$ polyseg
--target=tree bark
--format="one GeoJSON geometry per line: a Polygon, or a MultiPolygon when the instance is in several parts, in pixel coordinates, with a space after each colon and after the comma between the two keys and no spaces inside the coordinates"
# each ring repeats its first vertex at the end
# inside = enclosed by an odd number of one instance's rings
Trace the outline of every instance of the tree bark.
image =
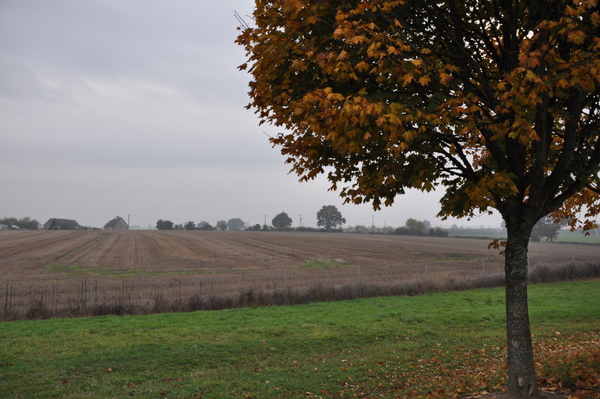
{"type": "Polygon", "coordinates": [[[510,393],[520,395],[527,398],[539,397],[534,360],[528,309],[528,246],[531,229],[523,228],[522,224],[511,226],[507,225],[508,233],[505,257],[505,277],[507,329],[508,369],[508,388],[510,393]]]}

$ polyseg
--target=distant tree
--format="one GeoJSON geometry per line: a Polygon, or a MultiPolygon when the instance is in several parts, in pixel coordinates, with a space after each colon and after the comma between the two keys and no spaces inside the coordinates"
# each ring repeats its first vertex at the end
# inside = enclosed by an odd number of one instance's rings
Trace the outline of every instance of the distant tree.
{"type": "Polygon", "coordinates": [[[216,229],[222,231],[226,230],[227,228],[227,222],[223,220],[219,221],[217,221],[216,225],[216,229]]]}
{"type": "Polygon", "coordinates": [[[196,230],[196,225],[193,221],[189,221],[184,225],[184,229],[187,230],[196,230]]]}
{"type": "Polygon", "coordinates": [[[332,205],[324,206],[317,212],[317,225],[321,227],[325,227],[327,230],[335,228],[342,225],[346,223],[346,219],[342,217],[341,213],[339,211],[336,207],[332,205]]]}
{"type": "Polygon", "coordinates": [[[214,227],[207,222],[205,221],[203,221],[198,223],[197,228],[199,230],[214,230],[214,227]]]}
{"type": "Polygon", "coordinates": [[[442,237],[446,237],[449,233],[448,230],[443,229],[439,227],[432,228],[430,222],[426,221],[420,221],[413,218],[408,218],[405,225],[395,230],[393,234],[421,236],[426,235],[442,237]]]}
{"type": "Polygon", "coordinates": [[[358,225],[354,227],[354,232],[357,233],[368,233],[370,229],[363,225],[358,225]]]}
{"type": "Polygon", "coordinates": [[[408,231],[409,236],[410,235],[425,235],[428,231],[428,229],[426,225],[423,221],[419,221],[415,219],[411,218],[407,219],[407,220],[405,225],[408,231]]]}
{"type": "Polygon", "coordinates": [[[557,238],[558,233],[562,226],[566,225],[565,221],[559,219],[558,223],[556,222],[557,218],[548,217],[544,217],[538,221],[534,227],[531,234],[531,241],[539,242],[544,236],[548,241],[552,242],[557,238]]]}
{"type": "Polygon", "coordinates": [[[7,217],[0,219],[0,225],[2,229],[10,229],[14,226],[17,226],[18,221],[17,218],[13,217],[7,217]]]}
{"type": "Polygon", "coordinates": [[[430,231],[428,230],[432,229],[431,223],[427,220],[423,220],[422,223],[424,224],[426,231],[430,231]]]}
{"type": "Polygon", "coordinates": [[[31,219],[30,217],[22,217],[24,218],[19,219],[16,224],[19,228],[27,230],[38,230],[40,225],[39,221],[35,219],[31,219]]]}
{"type": "Polygon", "coordinates": [[[227,229],[231,231],[235,231],[244,230],[245,226],[245,222],[238,218],[233,218],[227,221],[227,229]]]}
{"type": "Polygon", "coordinates": [[[160,219],[157,221],[156,228],[159,230],[173,230],[173,222],[172,222],[169,220],[164,220],[160,219]]]}
{"type": "Polygon", "coordinates": [[[290,228],[292,224],[292,220],[288,215],[287,213],[283,212],[282,212],[278,214],[272,219],[272,225],[277,229],[281,230],[285,229],[290,228]]]}
{"type": "Polygon", "coordinates": [[[254,225],[249,227],[245,230],[254,231],[259,231],[261,230],[261,226],[260,224],[256,224],[254,225]]]}
{"type": "Polygon", "coordinates": [[[448,230],[440,227],[434,227],[436,228],[431,228],[429,231],[429,235],[439,237],[447,237],[449,234],[448,230]]]}

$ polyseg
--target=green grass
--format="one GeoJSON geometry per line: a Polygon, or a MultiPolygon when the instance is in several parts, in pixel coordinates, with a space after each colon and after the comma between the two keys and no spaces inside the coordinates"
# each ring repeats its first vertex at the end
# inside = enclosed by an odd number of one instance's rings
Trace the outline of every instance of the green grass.
{"type": "Polygon", "coordinates": [[[592,235],[586,236],[583,234],[571,235],[559,234],[555,241],[559,243],[570,243],[593,244],[600,244],[600,235],[592,235]]]}
{"type": "Polygon", "coordinates": [[[333,261],[329,260],[318,259],[320,260],[310,260],[300,267],[302,268],[313,269],[319,269],[340,268],[347,266],[344,261],[336,260],[333,261]]]}
{"type": "MultiPolygon", "coordinates": [[[[207,398],[251,397],[256,398],[307,397],[400,397],[452,397],[453,393],[497,388],[504,383],[504,289],[482,289],[472,291],[425,295],[418,297],[391,297],[285,307],[250,308],[194,313],[9,322],[0,324],[0,398],[82,398],[132,397],[207,398]]],[[[600,315],[600,280],[530,286],[530,311],[535,342],[541,343],[563,341],[572,346],[578,340],[598,342],[600,315]]]]}
{"type": "MultiPolygon", "coordinates": [[[[108,268],[85,266],[74,264],[67,265],[51,264],[44,267],[53,273],[86,278],[92,277],[113,278],[120,278],[146,276],[173,275],[196,275],[206,273],[206,272],[195,270],[171,270],[123,269],[108,268]]],[[[215,272],[211,271],[210,274],[216,274],[220,273],[225,274],[230,272],[227,270],[215,272]]]]}
{"type": "MultiPolygon", "coordinates": [[[[554,242],[559,243],[588,244],[593,244],[600,245],[600,235],[591,235],[587,236],[583,233],[577,234],[559,233],[554,242]]],[[[499,239],[506,240],[506,233],[493,234],[484,232],[478,234],[476,230],[472,230],[468,232],[451,234],[450,237],[460,238],[483,239],[499,239]]],[[[541,242],[547,242],[546,238],[542,238],[541,242]]]]}
{"type": "Polygon", "coordinates": [[[142,271],[127,269],[106,269],[95,267],[91,267],[72,264],[73,265],[66,265],[52,264],[45,267],[53,273],[58,273],[81,277],[103,277],[111,278],[113,277],[118,278],[140,276],[148,273],[142,271]]]}

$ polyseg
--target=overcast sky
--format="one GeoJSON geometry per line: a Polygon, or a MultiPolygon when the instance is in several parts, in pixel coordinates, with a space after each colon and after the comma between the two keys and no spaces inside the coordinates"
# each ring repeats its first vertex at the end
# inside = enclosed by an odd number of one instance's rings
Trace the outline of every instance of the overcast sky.
{"type": "Polygon", "coordinates": [[[278,212],[286,211],[296,225],[316,226],[316,214],[323,205],[336,205],[350,225],[402,226],[408,217],[431,221],[432,225],[500,226],[500,218],[484,216],[471,220],[437,221],[439,194],[410,193],[397,198],[395,205],[375,213],[369,205],[344,205],[337,193],[329,192],[326,178],[300,184],[280,153],[269,144],[267,135],[277,135],[277,128],[260,124],[252,111],[246,110],[249,75],[236,69],[246,59],[243,49],[235,44],[237,22],[233,14],[251,15],[253,0],[194,1],[122,0],[0,0],[0,216],[33,217],[43,223],[51,217],[75,219],[83,225],[100,227],[119,214],[133,225],[154,226],[160,217],[177,223],[226,220],[237,217],[251,224],[269,223],[278,212]]]}

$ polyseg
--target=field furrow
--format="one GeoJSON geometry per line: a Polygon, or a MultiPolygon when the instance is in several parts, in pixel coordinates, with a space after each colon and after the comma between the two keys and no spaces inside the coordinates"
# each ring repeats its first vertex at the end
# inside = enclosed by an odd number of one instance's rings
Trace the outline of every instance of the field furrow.
{"type": "MultiPolygon", "coordinates": [[[[148,312],[283,303],[299,300],[330,300],[375,295],[415,294],[432,290],[444,290],[502,283],[504,258],[495,250],[488,249],[489,240],[360,234],[280,232],[159,231],[34,231],[0,231],[0,310],[0,319],[7,319],[110,312],[148,312]]],[[[530,243],[530,269],[543,277],[552,273],[569,278],[599,275],[600,246],[544,243],[530,243]]]]}

